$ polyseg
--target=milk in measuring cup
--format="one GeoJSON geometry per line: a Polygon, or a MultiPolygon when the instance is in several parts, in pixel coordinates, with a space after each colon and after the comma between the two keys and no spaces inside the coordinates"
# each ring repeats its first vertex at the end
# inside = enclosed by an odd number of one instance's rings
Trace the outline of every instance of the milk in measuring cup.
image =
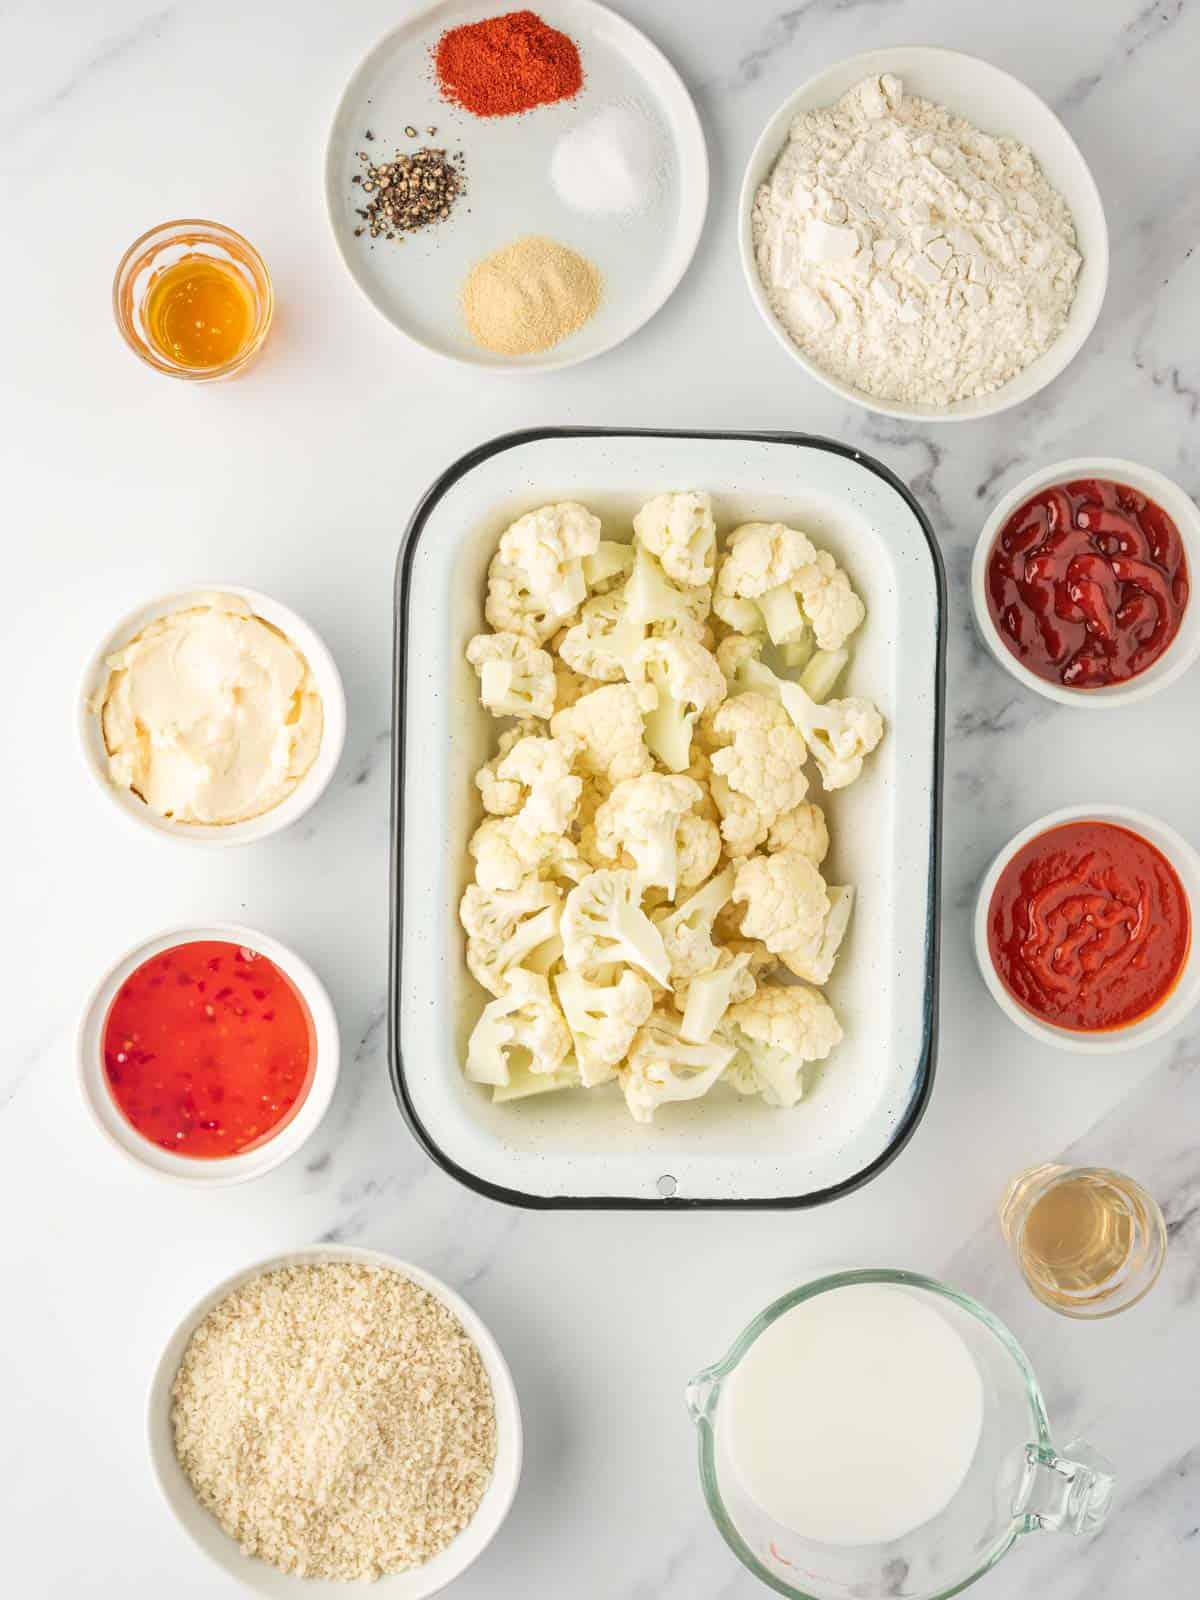
{"type": "Polygon", "coordinates": [[[862,1283],[804,1301],[781,1316],[756,1339],[732,1375],[722,1406],[722,1429],[730,1460],[746,1491],[768,1515],[806,1539],[837,1545],[879,1544],[901,1537],[943,1511],[962,1485],[978,1445],[983,1420],[984,1390],[976,1363],[958,1332],[935,1310],[908,1292],[862,1283]]]}

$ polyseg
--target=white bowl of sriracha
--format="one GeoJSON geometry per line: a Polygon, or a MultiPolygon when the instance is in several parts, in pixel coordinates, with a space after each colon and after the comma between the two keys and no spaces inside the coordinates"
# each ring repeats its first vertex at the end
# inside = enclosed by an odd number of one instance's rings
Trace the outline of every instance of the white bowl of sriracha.
{"type": "Polygon", "coordinates": [[[976,544],[971,573],[972,602],[979,633],[998,662],[1020,683],[1057,703],[1092,709],[1109,709],[1141,701],[1179,679],[1200,658],[1200,603],[1191,604],[1191,590],[1200,580],[1200,509],[1178,485],[1151,468],[1114,458],[1078,458],[1050,465],[1020,482],[992,511],[976,544]]]}
{"type": "Polygon", "coordinates": [[[1200,856],[1173,828],[1142,812],[1121,806],[1075,806],[1047,815],[1016,834],[995,857],[982,880],[975,911],[974,938],[977,961],[986,986],[1006,1015],[1034,1039],[1072,1052],[1113,1053],[1131,1050],[1157,1039],[1183,1021],[1200,1001],[1200,954],[1193,938],[1196,909],[1200,907],[1200,856]]]}
{"type": "Polygon", "coordinates": [[[115,963],[89,997],[80,1022],[76,1049],[83,1098],[102,1134],[129,1160],[152,1175],[199,1188],[221,1187],[260,1177],[293,1155],[314,1132],[330,1103],[339,1071],[339,1040],[335,1013],[325,987],[309,966],[277,939],[235,924],[171,928],[138,943],[115,963]]]}

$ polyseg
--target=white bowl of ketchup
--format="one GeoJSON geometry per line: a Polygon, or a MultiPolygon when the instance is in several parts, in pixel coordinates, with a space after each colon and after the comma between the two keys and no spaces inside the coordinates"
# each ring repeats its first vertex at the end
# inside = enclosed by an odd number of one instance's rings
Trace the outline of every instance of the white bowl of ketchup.
{"type": "MultiPolygon", "coordinates": [[[[1200,509],[1180,487],[1152,468],[1116,458],[1077,458],[1053,464],[1026,478],[999,502],[985,523],[975,549],[971,574],[972,603],[978,632],[998,663],[1022,685],[1057,703],[1092,710],[1117,708],[1141,701],[1174,683],[1200,658],[1200,605],[1195,592],[1200,583],[1200,509]],[[1149,663],[1121,681],[1072,686],[1029,669],[1000,631],[989,600],[989,575],[993,553],[1010,519],[1027,502],[1051,488],[1091,479],[1128,487],[1160,508],[1174,524],[1184,556],[1189,594],[1178,611],[1174,635],[1149,663]]],[[[1065,577],[1053,586],[1054,599],[1068,599],[1065,577]]],[[[1083,627],[1077,622],[1072,625],[1077,636],[1083,627]]]]}
{"type": "Polygon", "coordinates": [[[315,1131],[331,1101],[339,1070],[339,1039],[335,1013],[327,991],[313,970],[279,940],[238,924],[170,928],[138,943],[111,967],[85,1004],[77,1035],[77,1060],[83,1099],[102,1134],[127,1159],[154,1176],[200,1188],[223,1187],[263,1176],[296,1153],[315,1131]]]}
{"type": "MultiPolygon", "coordinates": [[[[1040,1042],[1080,1054],[1127,1052],[1157,1039],[1182,1022],[1200,1002],[1200,955],[1195,936],[1195,919],[1200,907],[1200,854],[1174,829],[1142,811],[1116,806],[1075,806],[1049,814],[1017,833],[996,856],[982,879],[974,914],[974,945],[980,972],[995,1002],[1014,1023],[1040,1042]],[[1124,873],[1120,861],[1109,878],[1108,863],[1097,858],[1095,871],[1079,871],[1067,881],[1051,854],[1061,839],[1077,865],[1083,850],[1073,841],[1074,825],[1095,825],[1134,838],[1132,848],[1149,846],[1168,870],[1139,882],[1137,872],[1124,873]],[[1039,906],[1040,934],[1034,932],[1032,915],[1012,916],[1017,867],[1034,867],[1044,855],[1049,867],[1035,882],[1044,896],[1039,906]],[[1028,985],[1029,964],[1014,974],[1010,936],[1030,933],[1028,963],[1048,982],[1028,985]],[[1114,1016],[1123,1007],[1121,1020],[1105,1020],[1097,1014],[1107,1007],[1114,1016]],[[1080,967],[1096,974],[1080,982],[1080,967]]],[[[1119,856],[1123,841],[1113,839],[1119,856]]]]}

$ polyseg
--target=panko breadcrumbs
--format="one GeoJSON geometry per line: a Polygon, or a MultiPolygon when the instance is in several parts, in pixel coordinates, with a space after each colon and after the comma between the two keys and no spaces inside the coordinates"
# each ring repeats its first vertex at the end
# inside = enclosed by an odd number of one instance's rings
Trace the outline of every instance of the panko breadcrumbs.
{"type": "Polygon", "coordinates": [[[478,1350],[450,1309],[410,1279],[387,1268],[337,1261],[274,1269],[237,1288],[211,1311],[191,1336],[173,1387],[172,1419],[177,1457],[198,1498],[246,1553],[300,1576],[341,1580],[375,1578],[429,1561],[471,1521],[488,1486],[497,1449],[493,1393],[478,1350]]]}

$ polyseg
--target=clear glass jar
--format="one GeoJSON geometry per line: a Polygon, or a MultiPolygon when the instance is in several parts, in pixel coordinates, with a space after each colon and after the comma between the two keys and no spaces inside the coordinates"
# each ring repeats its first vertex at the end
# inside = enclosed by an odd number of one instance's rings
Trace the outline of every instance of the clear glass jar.
{"type": "Polygon", "coordinates": [[[1107,1169],[1047,1163],[1027,1170],[1012,1181],[999,1209],[1000,1226],[1033,1295],[1058,1313],[1077,1319],[1097,1319],[1112,1316],[1138,1303],[1152,1289],[1165,1263],[1168,1241],[1166,1223],[1157,1202],[1140,1184],[1123,1174],[1107,1169]]]}
{"type": "Polygon", "coordinates": [[[198,219],[180,219],[157,226],[136,239],[119,262],[113,285],[113,309],[119,332],[136,355],[157,371],[192,382],[210,382],[240,373],[260,350],[272,323],[274,304],[271,280],[264,262],[252,245],[235,231],[217,223],[198,219]],[[248,331],[233,356],[214,365],[190,365],[173,359],[152,336],[146,320],[147,303],[155,283],[180,261],[210,258],[233,270],[243,283],[251,308],[248,331]]]}

